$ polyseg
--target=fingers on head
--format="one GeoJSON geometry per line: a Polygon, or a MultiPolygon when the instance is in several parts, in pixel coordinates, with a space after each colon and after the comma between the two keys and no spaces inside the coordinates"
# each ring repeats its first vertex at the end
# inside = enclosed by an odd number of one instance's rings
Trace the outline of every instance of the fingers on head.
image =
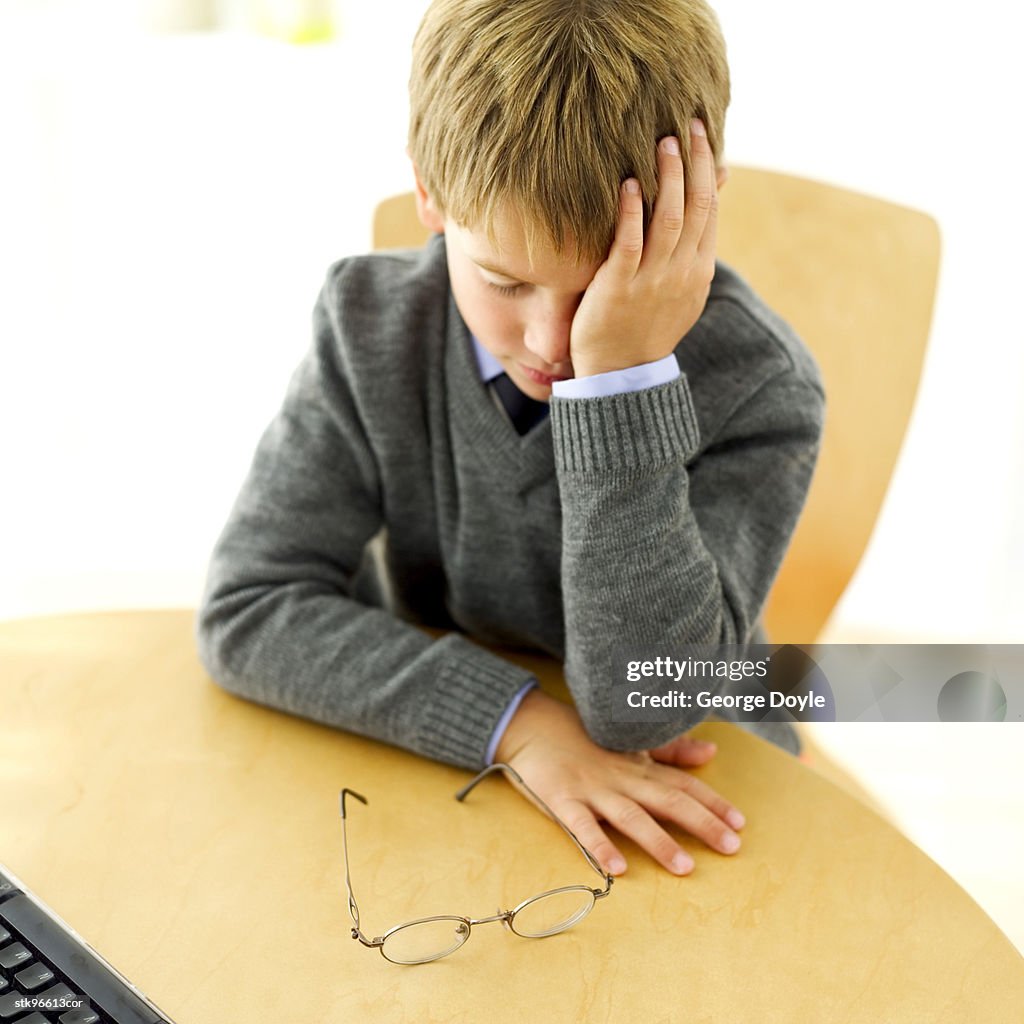
{"type": "Polygon", "coordinates": [[[621,191],[619,223],[616,228],[615,241],[613,251],[622,256],[635,260],[642,253],[644,241],[643,224],[643,199],[639,183],[635,178],[629,178],[623,183],[621,191]]]}
{"type": "Polygon", "coordinates": [[[677,236],[682,229],[684,221],[684,176],[683,163],[678,139],[674,136],[669,136],[659,142],[657,149],[659,175],[658,194],[654,211],[655,221],[669,233],[677,236]]]}
{"type": "Polygon", "coordinates": [[[717,210],[718,199],[717,188],[717,172],[713,153],[700,121],[694,120],[691,135],[691,173],[686,183],[686,209],[688,214],[696,215],[699,219],[706,219],[713,211],[717,210]]]}

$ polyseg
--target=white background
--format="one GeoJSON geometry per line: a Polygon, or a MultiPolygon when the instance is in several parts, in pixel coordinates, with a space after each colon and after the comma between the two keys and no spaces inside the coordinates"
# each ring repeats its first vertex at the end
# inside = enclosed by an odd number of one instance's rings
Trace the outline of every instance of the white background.
{"type": "MultiPolygon", "coordinates": [[[[296,48],[249,32],[244,0],[219,5],[228,31],[160,35],[143,27],[172,2],[0,0],[0,618],[83,608],[195,605],[207,558],[255,444],[308,340],[309,314],[325,268],[334,258],[369,247],[370,212],[377,199],[411,187],[404,149],[409,42],[424,6],[421,0],[339,5],[341,31],[334,44],[296,48]]],[[[926,210],[941,223],[944,259],[930,349],[911,429],[871,547],[830,629],[833,638],[1015,642],[1024,639],[1024,346],[1019,311],[1022,215],[1017,133],[1022,82],[1018,40],[1001,2],[978,0],[968,7],[893,0],[840,5],[811,0],[721,0],[717,5],[729,48],[734,94],[725,136],[730,160],[818,178],[926,210]]],[[[887,759],[890,751],[929,783],[898,807],[903,826],[976,893],[993,871],[993,856],[1020,864],[1021,756],[1010,725],[982,741],[975,732],[927,734],[905,727],[867,740],[866,725],[833,730],[830,742],[875,790],[891,796],[899,773],[887,759]],[[973,838],[979,819],[998,854],[979,856],[973,838]],[[930,809],[947,838],[938,842],[916,821],[930,809]],[[972,780],[956,804],[956,777],[972,780]]],[[[1024,902],[1016,873],[1010,890],[1002,886],[986,905],[1021,942],[1024,902]]]]}

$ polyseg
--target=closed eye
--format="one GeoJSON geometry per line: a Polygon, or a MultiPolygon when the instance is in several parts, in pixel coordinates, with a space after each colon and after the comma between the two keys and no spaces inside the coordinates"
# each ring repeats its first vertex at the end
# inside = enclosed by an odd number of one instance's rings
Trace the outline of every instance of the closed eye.
{"type": "Polygon", "coordinates": [[[487,281],[488,286],[495,291],[500,294],[507,297],[511,297],[518,293],[523,287],[522,283],[511,285],[500,285],[493,282],[487,281]]]}

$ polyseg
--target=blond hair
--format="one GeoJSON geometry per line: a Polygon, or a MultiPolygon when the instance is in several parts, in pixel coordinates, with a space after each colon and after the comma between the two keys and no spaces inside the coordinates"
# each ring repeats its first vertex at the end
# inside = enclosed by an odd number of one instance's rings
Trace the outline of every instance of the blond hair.
{"type": "Polygon", "coordinates": [[[689,172],[689,123],[695,117],[703,119],[716,163],[721,162],[725,113],[729,99],[729,74],[718,20],[703,0],[434,0],[424,17],[414,41],[410,93],[409,152],[440,213],[469,228],[486,230],[493,240],[498,208],[512,207],[521,217],[531,240],[541,231],[559,253],[570,243],[578,260],[603,260],[614,236],[621,182],[631,175],[640,182],[647,216],[657,192],[656,140],[676,134],[682,143],[685,169],[689,172]]]}

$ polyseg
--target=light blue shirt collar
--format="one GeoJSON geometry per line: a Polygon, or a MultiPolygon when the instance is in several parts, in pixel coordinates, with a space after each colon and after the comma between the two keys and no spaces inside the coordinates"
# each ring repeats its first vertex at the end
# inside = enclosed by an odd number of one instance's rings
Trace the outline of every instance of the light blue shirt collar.
{"type": "Polygon", "coordinates": [[[477,365],[481,380],[486,384],[505,372],[503,367],[499,360],[484,347],[475,336],[471,335],[477,365]]]}

